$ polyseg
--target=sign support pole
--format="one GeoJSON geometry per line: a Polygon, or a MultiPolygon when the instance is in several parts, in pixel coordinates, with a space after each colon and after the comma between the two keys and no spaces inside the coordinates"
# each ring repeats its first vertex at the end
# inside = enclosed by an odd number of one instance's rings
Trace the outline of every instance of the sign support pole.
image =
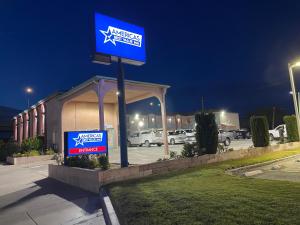
{"type": "Polygon", "coordinates": [[[118,99],[119,115],[119,119],[120,139],[120,151],[121,167],[128,167],[128,162],[127,141],[127,137],[126,116],[126,106],[125,99],[124,70],[121,59],[122,58],[118,57],[118,77],[117,81],[118,89],[118,99]]]}

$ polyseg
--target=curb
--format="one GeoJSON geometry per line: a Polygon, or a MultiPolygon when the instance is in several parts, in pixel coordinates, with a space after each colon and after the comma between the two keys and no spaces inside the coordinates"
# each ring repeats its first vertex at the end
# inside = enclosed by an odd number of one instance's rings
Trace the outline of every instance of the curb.
{"type": "Polygon", "coordinates": [[[238,173],[240,171],[251,169],[258,167],[259,167],[271,164],[277,162],[292,158],[294,158],[300,156],[300,154],[296,154],[296,155],[289,156],[282,158],[278,159],[265,162],[255,164],[246,166],[233,169],[229,170],[228,169],[225,173],[232,175],[234,175],[238,173]]]}
{"type": "Polygon", "coordinates": [[[118,218],[111,202],[111,201],[104,188],[100,188],[100,201],[104,217],[106,224],[107,225],[120,225],[118,218]]]}

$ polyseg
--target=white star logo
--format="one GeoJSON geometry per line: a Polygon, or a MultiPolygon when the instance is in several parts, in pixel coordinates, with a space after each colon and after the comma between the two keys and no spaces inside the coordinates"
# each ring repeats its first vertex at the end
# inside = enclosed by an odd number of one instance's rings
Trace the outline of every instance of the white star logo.
{"type": "Polygon", "coordinates": [[[108,27],[107,31],[99,30],[105,37],[104,42],[105,43],[110,42],[116,46],[116,45],[115,41],[114,36],[111,32],[110,27],[108,27]]]}
{"type": "Polygon", "coordinates": [[[79,135],[77,138],[73,138],[73,139],[76,143],[75,142],[75,147],[78,145],[82,145],[83,147],[83,140],[79,135]]]}

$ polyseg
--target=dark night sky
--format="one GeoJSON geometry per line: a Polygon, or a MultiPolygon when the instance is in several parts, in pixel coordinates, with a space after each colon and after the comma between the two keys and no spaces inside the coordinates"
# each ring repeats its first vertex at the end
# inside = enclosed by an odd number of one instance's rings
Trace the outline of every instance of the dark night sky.
{"type": "MultiPolygon", "coordinates": [[[[0,105],[23,109],[27,106],[24,91],[25,86],[32,86],[35,91],[31,101],[36,101],[58,90],[65,90],[82,82],[95,75],[115,76],[116,65],[110,67],[91,63],[93,47],[93,15],[95,11],[144,27],[146,32],[147,62],[143,67],[126,66],[126,78],[136,80],[168,84],[172,86],[168,93],[168,112],[191,112],[201,108],[201,96],[205,96],[205,108],[218,108],[245,113],[262,106],[280,106],[292,110],[287,64],[291,60],[300,55],[300,2],[288,0],[264,1],[181,1],[167,0],[163,1],[89,0],[54,0],[50,1],[16,0],[0,0],[0,105]]],[[[149,102],[136,105],[149,110],[149,102]]]]}

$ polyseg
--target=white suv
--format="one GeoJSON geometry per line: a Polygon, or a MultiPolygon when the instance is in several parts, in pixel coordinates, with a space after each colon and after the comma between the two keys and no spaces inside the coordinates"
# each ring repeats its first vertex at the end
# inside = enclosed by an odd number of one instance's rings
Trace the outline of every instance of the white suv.
{"type": "Polygon", "coordinates": [[[269,136],[271,141],[273,141],[275,139],[280,138],[280,130],[283,129],[283,133],[284,137],[288,137],[287,136],[286,126],[284,124],[277,126],[275,129],[271,130],[269,130],[269,136]]]}
{"type": "Polygon", "coordinates": [[[146,147],[150,147],[150,145],[155,144],[158,146],[160,146],[163,144],[162,133],[156,130],[143,130],[145,131],[136,132],[132,134],[128,137],[128,146],[141,146],[145,145],[146,147]]]}

